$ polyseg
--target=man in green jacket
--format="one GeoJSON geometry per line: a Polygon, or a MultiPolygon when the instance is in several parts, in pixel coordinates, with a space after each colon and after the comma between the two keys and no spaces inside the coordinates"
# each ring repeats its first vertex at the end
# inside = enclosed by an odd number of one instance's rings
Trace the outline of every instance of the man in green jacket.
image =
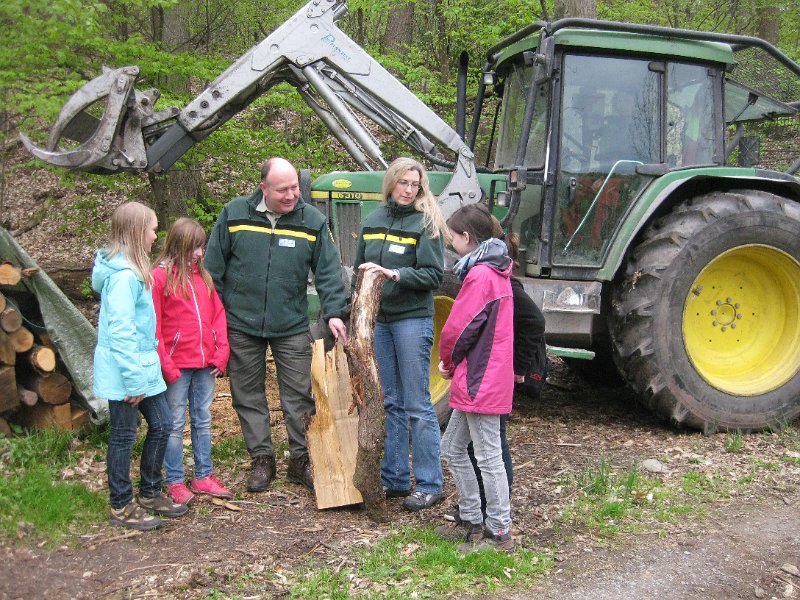
{"type": "Polygon", "coordinates": [[[324,215],[301,198],[297,171],[291,163],[281,158],[271,158],[263,163],[259,187],[251,196],[237,197],[225,205],[210,235],[204,262],[226,309],[231,357],[228,365],[233,403],[238,415],[252,464],[247,491],[255,492],[267,490],[275,476],[275,452],[271,437],[269,409],[265,400],[265,353],[270,347],[276,365],[281,404],[284,414],[291,454],[286,479],[314,490],[302,416],[314,414],[315,407],[311,394],[311,336],[309,328],[307,297],[308,272],[313,272],[321,306],[321,317],[325,319],[334,337],[346,340],[346,328],[342,319],[346,306],[341,261],[324,215]]]}

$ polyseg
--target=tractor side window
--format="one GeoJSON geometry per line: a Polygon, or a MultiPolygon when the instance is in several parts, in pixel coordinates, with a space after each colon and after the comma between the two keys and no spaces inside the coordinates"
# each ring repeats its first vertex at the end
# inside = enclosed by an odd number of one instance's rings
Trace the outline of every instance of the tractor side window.
{"type": "Polygon", "coordinates": [[[562,106],[560,120],[558,193],[557,212],[554,227],[552,264],[600,266],[617,228],[628,207],[646,183],[644,178],[636,174],[637,165],[660,162],[661,147],[659,98],[661,75],[651,70],[647,61],[615,57],[568,55],[564,57],[562,73],[562,106]]]}
{"type": "Polygon", "coordinates": [[[709,75],[707,67],[684,64],[672,63],[668,65],[667,78],[667,107],[666,162],[671,166],[676,167],[713,164],[714,149],[715,143],[713,95],[714,78],[709,75]]]}
{"type": "MultiPolygon", "coordinates": [[[[495,170],[502,170],[518,166],[514,164],[518,147],[532,74],[533,68],[514,64],[505,79],[505,86],[502,107],[502,117],[497,151],[495,157],[495,170]]],[[[524,164],[528,169],[543,167],[545,154],[547,102],[546,96],[547,86],[542,84],[537,91],[533,117],[527,143],[524,164]]]]}

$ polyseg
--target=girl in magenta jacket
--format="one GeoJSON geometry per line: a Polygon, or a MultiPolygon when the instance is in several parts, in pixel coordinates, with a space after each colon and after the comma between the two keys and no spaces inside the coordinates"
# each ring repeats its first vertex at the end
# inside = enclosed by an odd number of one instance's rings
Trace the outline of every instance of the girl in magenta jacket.
{"type": "Polygon", "coordinates": [[[442,455],[453,476],[459,496],[459,519],[454,526],[439,526],[437,532],[447,538],[466,542],[470,546],[487,546],[506,551],[515,549],[510,532],[511,523],[508,481],[501,454],[500,416],[511,412],[514,385],[513,300],[510,278],[513,265],[506,244],[513,244],[515,240],[502,241],[493,237],[494,223],[485,205],[475,204],[458,209],[447,221],[454,250],[462,257],[452,269],[463,283],[442,331],[439,346],[441,361],[438,369],[444,377],[451,378],[450,405],[454,410],[442,440],[442,455]],[[484,524],[477,478],[467,451],[470,441],[480,470],[486,497],[486,519],[484,524]]]}
{"type": "Polygon", "coordinates": [[[210,276],[201,263],[206,237],[202,226],[192,219],[180,218],[171,227],[166,238],[164,250],[154,270],[152,291],[157,323],[156,330],[162,372],[167,384],[166,397],[174,420],[164,459],[168,493],[176,503],[187,504],[194,496],[193,492],[231,499],[232,495],[212,474],[211,453],[211,405],[214,395],[215,377],[225,372],[229,356],[225,311],[210,276]],[[183,451],[183,434],[187,404],[191,422],[191,437],[194,456],[194,478],[189,489],[184,483],[183,451]]]}

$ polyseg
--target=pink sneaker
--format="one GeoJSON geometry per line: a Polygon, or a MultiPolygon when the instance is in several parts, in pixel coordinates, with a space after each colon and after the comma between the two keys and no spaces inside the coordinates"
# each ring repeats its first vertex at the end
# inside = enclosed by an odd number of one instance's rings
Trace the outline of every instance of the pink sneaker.
{"type": "Polygon", "coordinates": [[[203,494],[207,494],[215,497],[229,499],[233,498],[233,494],[223,486],[221,482],[211,475],[199,480],[195,479],[191,484],[192,491],[203,494]]]}
{"type": "Polygon", "coordinates": [[[183,482],[179,483],[171,484],[167,486],[167,494],[172,500],[174,502],[178,504],[188,504],[194,497],[194,495],[183,482]]]}

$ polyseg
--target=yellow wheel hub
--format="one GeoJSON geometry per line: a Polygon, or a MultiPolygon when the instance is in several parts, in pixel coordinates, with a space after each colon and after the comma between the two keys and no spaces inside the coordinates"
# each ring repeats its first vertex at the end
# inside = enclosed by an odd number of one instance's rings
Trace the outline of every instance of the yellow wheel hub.
{"type": "Polygon", "coordinates": [[[781,387],[800,370],[800,263],[781,250],[761,245],[748,245],[730,249],[708,264],[694,281],[685,302],[682,326],[685,348],[692,363],[702,378],[712,386],[731,395],[746,396],[760,395],[781,387]]]}
{"type": "Polygon", "coordinates": [[[446,396],[450,387],[450,381],[442,378],[438,370],[438,365],[440,361],[439,348],[439,342],[442,329],[451,311],[454,300],[446,296],[434,296],[434,335],[433,346],[431,354],[430,375],[430,390],[431,400],[434,405],[446,396]]]}

